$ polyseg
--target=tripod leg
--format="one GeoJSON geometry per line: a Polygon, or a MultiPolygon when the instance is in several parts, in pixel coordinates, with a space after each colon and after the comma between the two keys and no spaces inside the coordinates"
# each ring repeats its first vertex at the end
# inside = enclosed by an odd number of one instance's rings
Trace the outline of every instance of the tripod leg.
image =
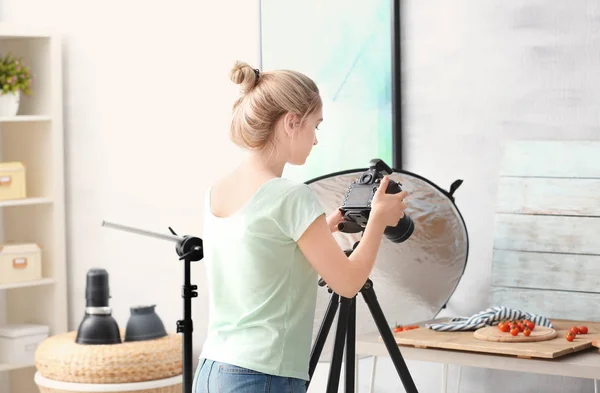
{"type": "Polygon", "coordinates": [[[332,293],[330,299],[326,313],[320,328],[311,353],[309,367],[309,380],[306,384],[307,390],[317,365],[329,332],[337,311],[339,302],[339,295],[332,293]]]}
{"type": "Polygon", "coordinates": [[[361,291],[366,303],[368,306],[388,351],[402,382],[407,393],[418,393],[417,389],[399,349],[398,345],[395,340],[386,320],[383,312],[377,300],[371,280],[370,279],[361,291]]]}
{"type": "Polygon", "coordinates": [[[326,393],[338,393],[339,382],[343,357],[345,341],[347,329],[350,304],[351,299],[340,297],[340,309],[338,317],[338,321],[331,364],[326,393]]]}
{"type": "Polygon", "coordinates": [[[345,367],[345,389],[346,393],[355,393],[355,348],[356,326],[356,296],[355,298],[350,299],[347,330],[346,337],[345,367]]]}

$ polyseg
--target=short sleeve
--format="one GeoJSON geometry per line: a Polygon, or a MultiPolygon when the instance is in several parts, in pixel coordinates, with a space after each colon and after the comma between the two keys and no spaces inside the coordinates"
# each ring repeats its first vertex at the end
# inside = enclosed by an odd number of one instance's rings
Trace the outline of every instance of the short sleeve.
{"type": "Polygon", "coordinates": [[[277,223],[285,235],[296,241],[300,238],[307,228],[321,215],[325,214],[324,210],[311,189],[308,185],[302,183],[295,186],[286,192],[283,196],[275,214],[277,223]]]}

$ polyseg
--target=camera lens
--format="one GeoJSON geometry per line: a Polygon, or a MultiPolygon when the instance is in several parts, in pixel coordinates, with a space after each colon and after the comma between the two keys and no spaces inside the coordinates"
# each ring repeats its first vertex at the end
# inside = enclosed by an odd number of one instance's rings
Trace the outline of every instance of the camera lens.
{"type": "Polygon", "coordinates": [[[399,221],[397,225],[393,227],[389,226],[385,228],[384,234],[388,239],[394,243],[400,243],[405,241],[411,236],[414,231],[414,223],[412,219],[406,213],[403,218],[399,221]]]}

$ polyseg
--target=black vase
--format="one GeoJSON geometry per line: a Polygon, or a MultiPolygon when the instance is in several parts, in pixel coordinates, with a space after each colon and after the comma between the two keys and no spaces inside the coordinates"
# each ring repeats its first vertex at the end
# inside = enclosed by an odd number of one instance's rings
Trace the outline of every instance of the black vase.
{"type": "Polygon", "coordinates": [[[168,336],[163,323],[155,311],[156,305],[150,305],[148,306],[139,306],[131,307],[130,310],[131,314],[126,327],[125,337],[124,342],[150,340],[168,336]]]}

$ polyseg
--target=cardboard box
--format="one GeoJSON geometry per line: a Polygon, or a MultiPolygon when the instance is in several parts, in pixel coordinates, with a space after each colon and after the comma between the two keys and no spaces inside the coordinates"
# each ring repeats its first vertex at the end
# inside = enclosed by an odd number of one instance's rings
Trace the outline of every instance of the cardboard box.
{"type": "Polygon", "coordinates": [[[0,200],[12,200],[26,198],[26,173],[24,165],[19,162],[0,162],[0,200]]]}
{"type": "Polygon", "coordinates": [[[14,244],[0,244],[0,284],[9,284],[29,281],[40,280],[42,277],[42,272],[41,249],[36,243],[26,243],[18,244],[14,244]]]}

